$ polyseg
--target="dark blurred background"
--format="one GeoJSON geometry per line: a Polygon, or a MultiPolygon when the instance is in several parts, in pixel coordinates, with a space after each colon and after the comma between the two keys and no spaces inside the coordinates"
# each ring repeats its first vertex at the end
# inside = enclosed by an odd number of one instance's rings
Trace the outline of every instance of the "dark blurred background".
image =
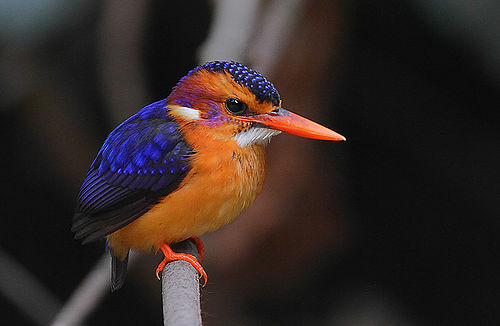
{"type": "MultiPolygon", "coordinates": [[[[14,325],[46,325],[103,253],[103,242],[82,246],[71,238],[70,226],[76,194],[87,170],[105,137],[119,122],[148,103],[166,97],[179,78],[197,64],[211,59],[237,60],[255,68],[271,79],[279,90],[286,108],[319,121],[346,136],[347,143],[316,142],[285,135],[275,138],[269,147],[268,180],[255,204],[232,224],[205,237],[209,283],[201,292],[205,325],[500,325],[500,247],[497,234],[500,230],[500,127],[500,3],[484,0],[331,1],[327,0],[170,2],[164,1],[21,1],[7,0],[0,3],[0,107],[1,159],[0,314],[14,325]],[[23,296],[33,299],[36,305],[22,300],[23,296]]],[[[84,323],[88,325],[144,325],[161,323],[160,285],[153,272],[161,257],[141,257],[130,269],[125,288],[108,295],[84,323]]]]}

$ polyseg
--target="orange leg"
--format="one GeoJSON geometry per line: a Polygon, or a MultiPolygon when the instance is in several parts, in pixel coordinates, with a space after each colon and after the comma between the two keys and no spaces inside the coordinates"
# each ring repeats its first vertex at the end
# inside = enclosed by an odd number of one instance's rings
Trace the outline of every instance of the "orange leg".
{"type": "Polygon", "coordinates": [[[198,252],[200,256],[200,262],[203,262],[205,253],[204,247],[203,243],[199,237],[191,237],[190,239],[194,242],[197,248],[198,252]]]}
{"type": "MultiPolygon", "coordinates": [[[[204,279],[204,283],[203,286],[205,286],[207,282],[207,275],[200,263],[199,263],[195,257],[189,254],[181,253],[176,253],[170,248],[168,244],[163,243],[160,248],[164,255],[165,256],[158,266],[156,270],[156,277],[160,280],[159,274],[164,268],[167,263],[171,261],[179,260],[183,260],[189,262],[198,272],[204,279]]],[[[195,242],[196,244],[196,239],[195,242]]]]}

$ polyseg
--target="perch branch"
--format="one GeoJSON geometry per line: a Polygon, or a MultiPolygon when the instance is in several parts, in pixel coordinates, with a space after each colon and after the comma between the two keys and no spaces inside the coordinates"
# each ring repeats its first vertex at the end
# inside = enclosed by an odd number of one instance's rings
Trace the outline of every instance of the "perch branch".
{"type": "MultiPolygon", "coordinates": [[[[110,273],[110,256],[106,251],[103,255],[73,293],[62,309],[58,313],[50,326],[74,326],[81,325],[86,317],[91,313],[102,300],[110,291],[109,277],[110,273]]],[[[132,251],[129,261],[129,267],[135,263],[137,257],[132,251]]]]}
{"type": "MultiPolygon", "coordinates": [[[[162,273],[162,297],[163,307],[164,325],[173,326],[184,326],[201,325],[200,291],[199,286],[199,274],[189,262],[179,260],[168,263],[165,267],[162,273]]],[[[175,252],[183,252],[194,256],[199,259],[197,248],[191,240],[187,240],[171,246],[175,252]]]]}
{"type": "Polygon", "coordinates": [[[46,325],[53,317],[57,312],[61,305],[58,299],[44,287],[30,271],[26,269],[18,262],[6,252],[0,248],[0,294],[6,298],[35,323],[39,325],[46,325]]]}

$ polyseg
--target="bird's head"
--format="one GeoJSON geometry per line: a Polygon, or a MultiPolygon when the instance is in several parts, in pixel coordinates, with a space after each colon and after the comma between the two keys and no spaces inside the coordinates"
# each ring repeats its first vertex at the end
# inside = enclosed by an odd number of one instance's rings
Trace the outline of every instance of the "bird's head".
{"type": "Polygon", "coordinates": [[[190,126],[203,131],[205,135],[222,140],[234,140],[241,147],[257,144],[267,144],[272,137],[282,132],[308,138],[337,141],[346,140],[343,136],[327,128],[282,108],[279,94],[273,85],[259,73],[254,70],[236,62],[223,62],[215,61],[199,66],[189,72],[186,76],[181,79],[167,99],[170,112],[183,127],[190,126]]]}

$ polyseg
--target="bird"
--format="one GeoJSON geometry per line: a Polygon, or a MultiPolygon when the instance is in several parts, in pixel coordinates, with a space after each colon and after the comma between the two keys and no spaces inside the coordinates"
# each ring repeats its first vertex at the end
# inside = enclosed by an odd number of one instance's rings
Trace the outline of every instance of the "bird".
{"type": "Polygon", "coordinates": [[[283,108],[280,96],[274,85],[257,71],[235,61],[211,61],[191,69],[173,88],[168,97],[146,106],[120,124],[109,134],[90,167],[79,191],[71,229],[83,244],[104,239],[111,256],[111,288],[114,292],[124,284],[130,250],[152,253],[163,252],[164,258],[156,270],[157,278],[168,261],[180,260],[189,261],[207,283],[207,275],[199,261],[192,255],[174,252],[169,245],[191,238],[195,241],[202,262],[204,251],[203,244],[199,238],[202,234],[214,231],[230,222],[252,203],[262,188],[265,176],[265,149],[271,138],[282,132],[308,138],[332,141],[345,141],[345,136],[283,108]]]}

